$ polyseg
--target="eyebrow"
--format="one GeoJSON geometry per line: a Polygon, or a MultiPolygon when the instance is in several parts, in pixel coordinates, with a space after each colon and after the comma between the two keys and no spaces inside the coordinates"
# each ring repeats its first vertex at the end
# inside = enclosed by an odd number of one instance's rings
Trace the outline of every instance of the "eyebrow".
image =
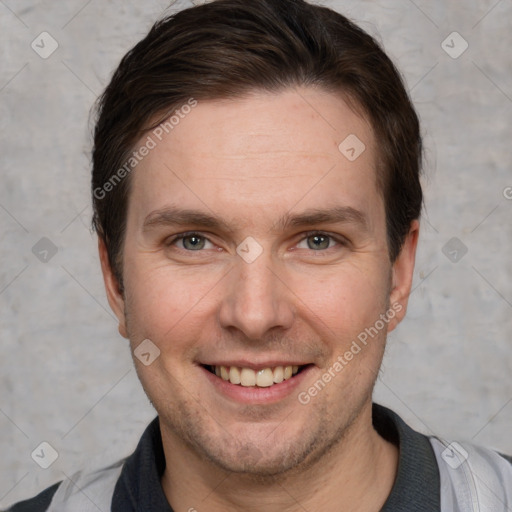
{"type": "MultiPolygon", "coordinates": [[[[331,208],[321,209],[308,209],[298,214],[287,213],[271,225],[270,232],[277,232],[284,231],[290,227],[303,227],[321,224],[356,224],[361,230],[369,231],[369,225],[367,217],[360,211],[352,207],[344,206],[336,206],[331,208]]],[[[148,231],[155,227],[168,226],[196,226],[219,230],[229,233],[234,233],[234,229],[223,220],[207,213],[197,210],[174,207],[168,207],[152,212],[144,219],[143,230],[148,231]]]]}
{"type": "Polygon", "coordinates": [[[229,227],[227,223],[212,215],[196,210],[173,207],[168,207],[151,212],[146,218],[143,224],[143,230],[146,231],[154,227],[173,225],[180,226],[195,225],[207,228],[223,230],[227,232],[233,232],[232,228],[229,227]]]}
{"type": "Polygon", "coordinates": [[[352,207],[344,206],[337,206],[332,208],[320,209],[309,209],[299,214],[293,214],[287,213],[272,226],[273,231],[284,230],[288,227],[300,227],[321,224],[345,224],[349,223],[358,225],[362,229],[366,231],[369,229],[367,217],[360,211],[352,207]]]}

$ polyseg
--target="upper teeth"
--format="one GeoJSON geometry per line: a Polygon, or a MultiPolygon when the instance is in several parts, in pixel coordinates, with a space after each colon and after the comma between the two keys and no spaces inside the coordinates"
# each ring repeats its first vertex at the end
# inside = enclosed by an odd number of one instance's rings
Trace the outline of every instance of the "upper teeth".
{"type": "Polygon", "coordinates": [[[233,366],[229,367],[223,366],[213,366],[216,375],[226,381],[247,387],[253,386],[264,387],[268,387],[288,379],[298,372],[298,366],[278,366],[274,368],[266,368],[256,371],[249,368],[241,368],[233,366]]]}

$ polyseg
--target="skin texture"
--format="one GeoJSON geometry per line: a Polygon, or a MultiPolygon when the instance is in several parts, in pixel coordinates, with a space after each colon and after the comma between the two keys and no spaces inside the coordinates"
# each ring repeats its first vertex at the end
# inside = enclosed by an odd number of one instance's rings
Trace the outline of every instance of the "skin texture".
{"type": "Polygon", "coordinates": [[[119,332],[130,339],[132,350],[148,338],[160,349],[160,356],[147,367],[134,357],[139,379],[160,417],[167,467],[162,479],[164,491],[174,510],[263,510],[268,511],[331,510],[378,511],[390,493],[396,473],[398,449],[377,435],[371,424],[371,395],[383,355],[387,331],[393,330],[404,316],[411,285],[419,227],[415,220],[398,259],[392,265],[388,257],[383,199],[375,181],[376,144],[370,124],[339,97],[311,87],[271,93],[258,92],[233,100],[200,102],[139,164],[132,177],[123,259],[124,295],[120,294],[101,240],[99,246],[109,303],[119,320],[119,332]],[[275,360],[312,364],[295,391],[272,403],[242,403],[220,392],[199,364],[243,359],[257,364],[275,360]],[[396,314],[306,406],[297,399],[298,392],[307,390],[348,350],[356,337],[394,306],[396,314]],[[281,217],[335,207],[356,209],[363,218],[283,227],[276,223],[281,217]],[[157,215],[168,207],[190,208],[221,219],[226,226],[172,225],[157,215]],[[349,161],[337,147],[349,134],[355,134],[367,147],[355,161],[349,161]],[[248,236],[256,240],[263,252],[249,264],[237,252],[237,248],[248,236]],[[197,231],[197,239],[173,240],[175,234],[197,231]],[[315,245],[315,231],[332,236],[315,245]]]}

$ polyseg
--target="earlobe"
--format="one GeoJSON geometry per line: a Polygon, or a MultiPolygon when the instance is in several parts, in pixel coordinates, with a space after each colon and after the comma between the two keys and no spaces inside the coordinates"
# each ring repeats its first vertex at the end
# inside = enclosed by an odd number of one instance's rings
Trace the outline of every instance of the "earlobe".
{"type": "Polygon", "coordinates": [[[411,224],[409,232],[407,235],[399,255],[395,261],[392,268],[392,282],[390,296],[390,305],[396,312],[395,316],[388,326],[388,332],[392,331],[404,317],[406,312],[413,279],[416,251],[419,235],[419,220],[414,220],[411,224]]]}
{"type": "Polygon", "coordinates": [[[108,301],[111,308],[118,320],[118,329],[121,336],[128,338],[126,327],[125,312],[125,304],[124,297],[120,289],[119,283],[112,269],[109,261],[107,249],[104,240],[100,237],[98,237],[98,248],[104,282],[108,301]]]}

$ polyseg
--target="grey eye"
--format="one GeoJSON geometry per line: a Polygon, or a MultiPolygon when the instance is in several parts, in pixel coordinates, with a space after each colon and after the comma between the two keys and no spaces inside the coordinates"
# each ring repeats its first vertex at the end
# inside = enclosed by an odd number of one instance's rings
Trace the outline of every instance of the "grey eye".
{"type": "Polygon", "coordinates": [[[183,247],[188,250],[194,250],[203,249],[205,245],[205,238],[197,235],[189,235],[182,238],[183,247]]]}
{"type": "Polygon", "coordinates": [[[315,235],[307,237],[308,243],[308,248],[315,250],[321,249],[325,249],[329,248],[330,242],[330,236],[319,234],[315,235]]]}

